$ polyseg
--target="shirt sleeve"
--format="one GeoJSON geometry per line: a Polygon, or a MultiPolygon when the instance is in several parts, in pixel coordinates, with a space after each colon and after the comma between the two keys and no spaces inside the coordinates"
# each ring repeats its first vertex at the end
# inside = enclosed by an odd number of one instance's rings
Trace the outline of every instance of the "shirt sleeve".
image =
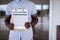
{"type": "Polygon", "coordinates": [[[31,15],[36,15],[37,13],[36,7],[35,4],[32,6],[32,11],[31,15]]]}
{"type": "Polygon", "coordinates": [[[10,10],[10,6],[8,5],[6,9],[6,13],[5,14],[6,16],[10,16],[11,14],[10,10]]]}

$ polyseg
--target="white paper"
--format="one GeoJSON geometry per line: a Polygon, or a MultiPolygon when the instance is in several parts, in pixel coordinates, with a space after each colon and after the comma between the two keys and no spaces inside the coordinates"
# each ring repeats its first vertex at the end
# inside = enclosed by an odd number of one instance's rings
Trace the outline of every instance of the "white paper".
{"type": "Polygon", "coordinates": [[[14,23],[14,29],[26,29],[24,25],[26,21],[27,23],[28,21],[28,10],[26,9],[12,9],[12,16],[11,20],[12,18],[12,23],[14,23]]]}

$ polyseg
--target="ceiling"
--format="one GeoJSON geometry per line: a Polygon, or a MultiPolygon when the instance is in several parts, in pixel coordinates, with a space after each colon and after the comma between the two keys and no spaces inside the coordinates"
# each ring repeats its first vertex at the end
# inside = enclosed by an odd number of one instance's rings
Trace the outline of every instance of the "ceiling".
{"type": "MultiPolygon", "coordinates": [[[[37,4],[49,4],[49,0],[30,0],[37,4]]],[[[0,0],[0,4],[7,4],[13,0],[0,0]]]]}

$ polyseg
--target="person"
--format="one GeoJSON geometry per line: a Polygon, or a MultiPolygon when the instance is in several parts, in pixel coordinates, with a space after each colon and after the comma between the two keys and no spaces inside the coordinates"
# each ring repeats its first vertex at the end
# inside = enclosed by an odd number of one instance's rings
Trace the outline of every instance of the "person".
{"type": "MultiPolygon", "coordinates": [[[[33,30],[32,30],[32,27],[34,27],[37,23],[38,22],[37,14],[36,15],[37,11],[36,11],[35,4],[34,3],[28,0],[15,0],[9,3],[6,10],[5,23],[7,27],[10,29],[10,33],[9,33],[9,40],[31,40],[33,36],[33,30]],[[14,24],[9,21],[11,20],[11,14],[12,12],[11,12],[12,8],[16,8],[17,9],[17,8],[21,8],[24,9],[27,8],[28,9],[28,14],[30,15],[28,17],[29,18],[29,22],[27,22],[24,24],[26,29],[27,28],[27,30],[24,31],[13,31],[14,30],[14,24]],[[31,26],[30,26],[31,23],[31,26]],[[32,27],[31,27],[32,26],[32,27]]],[[[19,19],[16,19],[19,20],[19,19]]]]}

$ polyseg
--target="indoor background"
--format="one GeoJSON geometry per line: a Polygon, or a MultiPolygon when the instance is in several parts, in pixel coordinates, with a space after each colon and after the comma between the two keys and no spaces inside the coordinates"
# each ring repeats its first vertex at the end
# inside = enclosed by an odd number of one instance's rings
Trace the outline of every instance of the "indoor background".
{"type": "MultiPolygon", "coordinates": [[[[35,3],[36,5],[37,12],[38,16],[38,22],[35,27],[34,40],[49,40],[49,0],[29,0],[35,3]]],[[[13,0],[0,0],[0,40],[7,40],[8,38],[9,32],[9,30],[5,25],[4,21],[5,17],[4,19],[6,8],[8,3],[12,1],[13,0]]]]}

